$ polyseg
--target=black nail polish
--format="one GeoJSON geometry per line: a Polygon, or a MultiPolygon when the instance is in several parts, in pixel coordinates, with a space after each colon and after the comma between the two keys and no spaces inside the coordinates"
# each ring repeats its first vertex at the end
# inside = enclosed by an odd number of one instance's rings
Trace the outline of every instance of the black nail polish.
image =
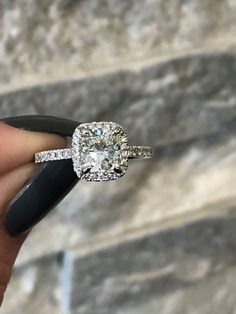
{"type": "Polygon", "coordinates": [[[32,179],[28,181],[21,191],[15,196],[8,206],[5,216],[4,223],[5,228],[9,234],[16,235],[29,230],[60,202],[70,191],[79,180],[73,169],[73,166],[71,160],[60,160],[62,161],[50,162],[45,163],[32,178],[32,179]]]}
{"type": "Polygon", "coordinates": [[[26,130],[40,132],[44,132],[57,134],[63,136],[72,136],[73,133],[75,129],[80,123],[76,121],[56,117],[39,115],[32,115],[30,116],[23,116],[9,117],[2,119],[0,119],[0,121],[4,122],[9,125],[14,127],[26,130]]]}
{"type": "MultiPolygon", "coordinates": [[[[79,179],[74,171],[72,161],[70,160],[59,160],[61,161],[56,161],[44,163],[33,177],[27,182],[23,188],[14,198],[9,204],[6,210],[4,222],[4,225],[7,232],[12,235],[16,235],[29,230],[38,222],[62,200],[66,196],[79,180],[79,179]]],[[[57,134],[63,136],[72,136],[75,128],[81,123],[71,120],[48,116],[41,116],[35,115],[33,116],[21,116],[5,118],[0,120],[11,126],[31,131],[37,131],[57,134]]]]}

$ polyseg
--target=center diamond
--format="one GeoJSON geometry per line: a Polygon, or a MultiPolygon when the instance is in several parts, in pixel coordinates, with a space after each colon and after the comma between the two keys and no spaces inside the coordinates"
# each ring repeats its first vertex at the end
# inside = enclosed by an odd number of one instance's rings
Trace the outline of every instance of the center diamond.
{"type": "Polygon", "coordinates": [[[121,163],[122,159],[122,151],[121,151],[119,146],[115,144],[110,144],[103,140],[99,142],[94,144],[91,140],[91,144],[84,148],[84,161],[88,168],[91,168],[90,171],[91,172],[106,171],[110,171],[115,164],[118,166],[121,163]]]}
{"type": "Polygon", "coordinates": [[[109,122],[95,122],[82,124],[75,130],[72,140],[73,154],[73,162],[76,173],[84,179],[90,181],[104,181],[117,179],[123,175],[127,169],[128,163],[126,154],[127,144],[127,138],[126,134],[121,126],[115,123],[109,122]]]}

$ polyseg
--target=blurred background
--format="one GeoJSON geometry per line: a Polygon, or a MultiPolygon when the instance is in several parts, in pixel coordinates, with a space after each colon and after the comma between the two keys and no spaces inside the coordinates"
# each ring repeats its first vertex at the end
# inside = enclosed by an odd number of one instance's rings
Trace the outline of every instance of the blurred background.
{"type": "Polygon", "coordinates": [[[236,0],[41,0],[0,0],[0,115],[47,114],[70,118],[80,121],[109,120],[121,123],[127,130],[131,144],[153,145],[156,153],[154,160],[129,162],[129,170],[125,177],[115,182],[99,183],[80,182],[72,192],[49,216],[34,229],[18,258],[1,313],[6,314],[175,314],[236,314],[236,308],[236,78],[236,0]]]}

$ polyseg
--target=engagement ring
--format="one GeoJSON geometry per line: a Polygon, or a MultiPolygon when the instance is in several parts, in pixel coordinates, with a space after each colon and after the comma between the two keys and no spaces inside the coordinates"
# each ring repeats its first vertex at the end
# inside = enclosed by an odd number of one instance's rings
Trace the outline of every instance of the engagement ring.
{"type": "Polygon", "coordinates": [[[35,154],[35,163],[39,163],[49,161],[53,161],[65,159],[72,159],[74,170],[79,178],[89,181],[105,181],[118,179],[124,175],[128,167],[128,158],[150,158],[153,156],[153,152],[151,148],[146,146],[128,146],[128,142],[127,135],[123,128],[118,124],[113,122],[93,122],[91,123],[84,123],[78,126],[75,130],[72,137],[72,147],[63,149],[58,149],[40,152],[35,154]]]}

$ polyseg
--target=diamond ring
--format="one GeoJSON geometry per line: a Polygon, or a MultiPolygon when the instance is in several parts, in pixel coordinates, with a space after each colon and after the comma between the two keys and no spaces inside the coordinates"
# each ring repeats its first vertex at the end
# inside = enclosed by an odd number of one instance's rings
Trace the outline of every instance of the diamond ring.
{"type": "Polygon", "coordinates": [[[52,161],[66,159],[72,159],[74,170],[79,178],[89,181],[103,181],[114,180],[124,175],[128,167],[128,158],[150,158],[153,156],[153,152],[151,148],[146,146],[128,146],[128,142],[127,135],[123,128],[119,124],[112,122],[92,122],[90,123],[84,123],[78,126],[75,130],[72,137],[72,147],[63,149],[58,149],[40,152],[35,154],[35,163],[39,163],[47,161],[52,161]]]}

